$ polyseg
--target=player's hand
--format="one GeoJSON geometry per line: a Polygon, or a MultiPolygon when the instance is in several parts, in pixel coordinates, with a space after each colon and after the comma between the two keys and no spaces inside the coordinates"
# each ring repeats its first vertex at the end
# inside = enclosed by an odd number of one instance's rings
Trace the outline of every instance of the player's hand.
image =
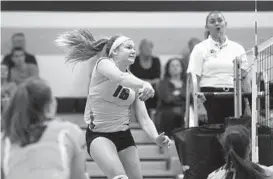
{"type": "Polygon", "coordinates": [[[139,98],[140,100],[145,101],[148,99],[153,97],[155,92],[151,84],[147,82],[144,82],[143,86],[139,91],[139,96],[140,94],[139,98]]]}
{"type": "Polygon", "coordinates": [[[159,134],[156,139],[155,142],[158,146],[166,148],[169,148],[171,144],[171,141],[168,136],[165,135],[165,132],[164,132],[160,134],[159,134]]]}

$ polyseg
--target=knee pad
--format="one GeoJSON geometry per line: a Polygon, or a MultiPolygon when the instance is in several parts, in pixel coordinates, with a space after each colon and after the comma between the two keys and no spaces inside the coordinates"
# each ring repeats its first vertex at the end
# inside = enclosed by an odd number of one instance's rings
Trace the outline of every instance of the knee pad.
{"type": "Polygon", "coordinates": [[[130,179],[125,175],[117,175],[119,176],[116,176],[112,179],[130,179]]]}

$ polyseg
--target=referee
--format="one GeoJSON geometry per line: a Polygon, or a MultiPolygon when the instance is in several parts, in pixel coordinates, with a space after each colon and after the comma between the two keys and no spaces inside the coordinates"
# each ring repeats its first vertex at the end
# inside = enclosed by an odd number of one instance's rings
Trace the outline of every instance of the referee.
{"type": "MultiPolygon", "coordinates": [[[[204,40],[195,46],[190,56],[189,64],[187,72],[190,72],[198,76],[198,84],[201,92],[234,92],[234,78],[233,61],[236,57],[240,57],[241,61],[242,73],[244,77],[248,66],[248,62],[244,48],[239,44],[229,39],[228,38],[225,32],[227,25],[225,18],[220,11],[211,11],[206,18],[206,29],[210,34],[207,39],[204,40]]],[[[223,98],[219,99],[212,96],[207,96],[204,105],[207,111],[208,119],[208,124],[223,124],[226,117],[234,116],[234,98],[223,98]]],[[[242,84],[243,88],[243,92],[251,92],[250,83],[248,78],[244,78],[242,84]]],[[[243,101],[243,110],[246,105],[245,101],[243,101]]]]}

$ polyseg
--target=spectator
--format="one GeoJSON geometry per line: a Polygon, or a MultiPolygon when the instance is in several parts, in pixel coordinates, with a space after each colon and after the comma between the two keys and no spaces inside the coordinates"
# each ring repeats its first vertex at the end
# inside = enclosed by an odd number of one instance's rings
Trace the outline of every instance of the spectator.
{"type": "MultiPolygon", "coordinates": [[[[241,67],[243,76],[242,84],[242,88],[243,92],[251,92],[250,83],[249,78],[245,75],[247,74],[248,62],[244,48],[239,44],[235,42],[228,39],[225,33],[227,23],[224,17],[221,12],[217,11],[213,11],[207,16],[206,21],[206,27],[210,34],[208,38],[203,41],[195,46],[190,56],[188,71],[197,76],[198,80],[198,84],[200,88],[201,92],[234,92],[234,77],[233,62],[235,58],[240,57],[242,63],[241,67]]],[[[213,124],[223,124],[226,117],[234,116],[234,98],[216,98],[207,96],[205,100],[204,105],[206,109],[208,117],[208,123],[213,124]]],[[[243,101],[243,107],[249,107],[247,104],[248,100],[243,101]]]]}
{"type": "Polygon", "coordinates": [[[156,117],[155,122],[160,132],[165,132],[170,138],[172,135],[172,131],[173,129],[182,127],[184,124],[185,103],[186,95],[186,70],[179,58],[170,58],[165,67],[165,72],[164,79],[159,82],[158,87],[158,96],[159,100],[158,107],[156,113],[156,117]]]}
{"type": "Polygon", "coordinates": [[[11,58],[14,65],[10,70],[10,79],[11,81],[17,83],[15,84],[19,84],[22,82],[26,79],[32,76],[37,76],[39,75],[39,71],[37,65],[26,63],[25,60],[26,57],[23,49],[19,47],[12,49],[12,51],[11,58]]]}
{"type": "Polygon", "coordinates": [[[10,82],[8,79],[8,75],[9,73],[7,64],[2,63],[1,66],[1,111],[4,111],[7,107],[9,103],[11,96],[15,93],[16,89],[16,84],[14,82],[10,82]]]}
{"type": "Polygon", "coordinates": [[[224,133],[222,137],[222,143],[223,147],[226,157],[226,161],[225,165],[211,173],[208,177],[208,179],[272,179],[273,175],[273,166],[269,167],[264,166],[251,162],[249,158],[251,150],[251,142],[250,133],[247,128],[242,125],[235,125],[227,128],[224,133]]]}
{"type": "MultiPolygon", "coordinates": [[[[30,64],[38,65],[37,64],[37,62],[34,56],[26,51],[25,46],[26,46],[25,35],[22,33],[14,33],[11,39],[12,45],[12,49],[17,48],[22,48],[24,52],[25,58],[25,63],[30,64]]],[[[13,61],[12,60],[12,53],[11,53],[7,55],[6,55],[3,60],[2,62],[7,64],[10,71],[10,69],[15,65],[13,61]]]]}
{"type": "MultiPolygon", "coordinates": [[[[153,44],[150,40],[144,39],[140,41],[139,50],[139,55],[136,56],[135,63],[130,66],[130,71],[137,77],[141,79],[151,83],[154,88],[155,88],[156,84],[159,82],[161,74],[161,70],[160,59],[157,57],[153,56],[152,52],[154,46],[153,44]]],[[[155,95],[154,97],[149,99],[145,102],[147,110],[151,116],[151,109],[155,109],[157,105],[157,96],[155,95]]]]}

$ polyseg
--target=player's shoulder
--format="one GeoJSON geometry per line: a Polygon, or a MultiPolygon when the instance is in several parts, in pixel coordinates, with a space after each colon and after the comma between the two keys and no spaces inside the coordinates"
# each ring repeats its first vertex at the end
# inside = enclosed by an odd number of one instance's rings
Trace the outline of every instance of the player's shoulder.
{"type": "Polygon", "coordinates": [[[266,166],[259,164],[259,165],[265,172],[268,177],[272,177],[273,179],[273,165],[271,166],[266,166]]]}
{"type": "Polygon", "coordinates": [[[97,61],[96,63],[97,65],[102,62],[114,62],[112,58],[106,57],[100,57],[97,61]]]}
{"type": "Polygon", "coordinates": [[[81,129],[78,125],[73,123],[69,121],[66,121],[60,118],[56,117],[51,123],[51,126],[57,128],[61,129],[59,130],[64,130],[73,135],[75,135],[81,133],[81,129]]]}

